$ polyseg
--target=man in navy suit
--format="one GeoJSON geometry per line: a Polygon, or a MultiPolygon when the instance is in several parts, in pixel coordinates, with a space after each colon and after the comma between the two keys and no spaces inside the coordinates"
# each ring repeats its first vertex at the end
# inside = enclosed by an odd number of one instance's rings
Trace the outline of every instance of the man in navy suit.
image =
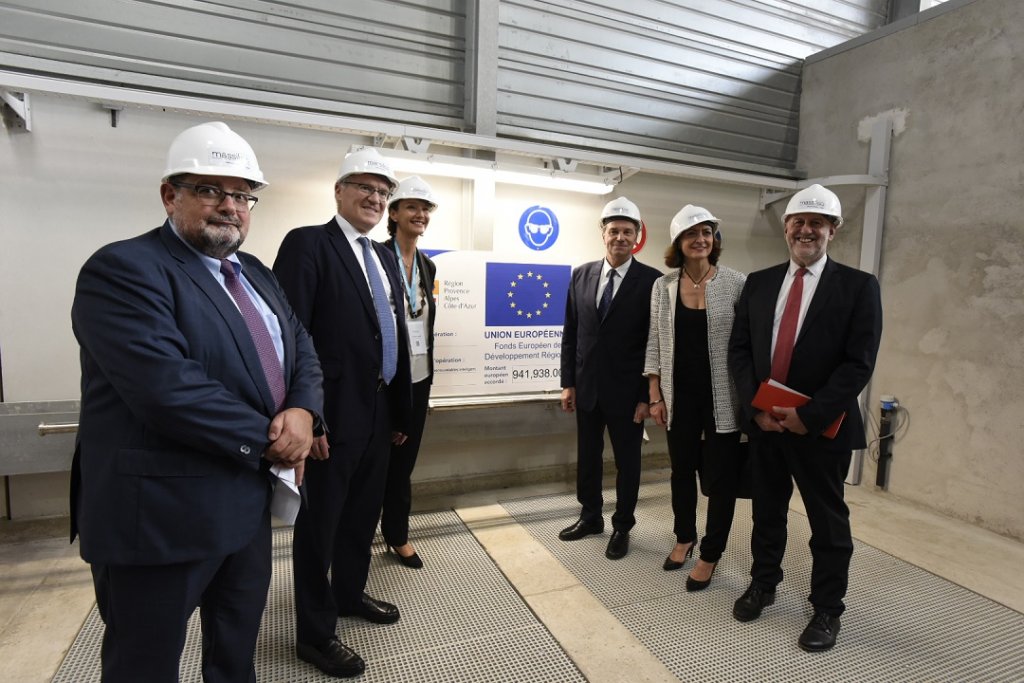
{"type": "Polygon", "coordinates": [[[400,616],[397,606],[371,597],[364,592],[371,555],[371,547],[382,506],[391,444],[405,443],[411,412],[410,357],[402,286],[395,252],[368,238],[368,233],[380,222],[397,181],[385,159],[372,147],[346,155],[334,186],[338,213],[325,224],[294,229],[284,239],[273,267],[298,316],[312,336],[324,374],[326,436],[315,441],[307,472],[308,507],[300,511],[295,529],[293,549],[295,587],[297,656],[333,676],[354,676],[364,671],[364,660],[336,638],[337,616],[357,616],[375,623],[394,623],[400,616]]]}
{"type": "Polygon", "coordinates": [[[82,558],[92,565],[98,608],[106,626],[102,648],[103,681],[177,681],[188,618],[199,605],[203,634],[203,679],[208,682],[254,683],[253,653],[271,576],[271,464],[294,470],[299,481],[322,405],[321,374],[312,342],[292,312],[272,273],[252,256],[237,251],[247,235],[256,190],[266,185],[251,147],[223,123],[200,124],[181,133],[171,145],[160,193],[168,218],[164,225],[140,236],[103,247],[81,269],[72,310],[73,329],[81,347],[81,412],[71,483],[72,540],[80,536],[82,558]]]}
{"type": "Polygon", "coordinates": [[[806,651],[823,651],[834,646],[839,629],[853,546],[843,486],[853,450],[867,447],[858,399],[873,371],[881,336],[882,318],[879,284],[873,275],[839,264],[826,256],[827,247],[842,223],[842,210],[836,194],[815,184],[793,195],[784,216],[785,236],[790,252],[790,262],[749,275],[738,303],[728,358],[744,412],[745,431],[750,435],[753,469],[752,583],[734,605],[733,616],[742,623],[756,619],[775,599],[776,586],[782,581],[781,565],[786,544],[788,507],[794,479],[803,500],[811,528],[812,578],[809,598],[815,613],[797,642],[806,651]],[[769,377],[812,398],[800,408],[779,407],[767,413],[750,405],[760,383],[769,377]],[[845,418],[833,440],[821,435],[845,411],[845,418]]]}
{"type": "Polygon", "coordinates": [[[582,265],[574,270],[568,295],[561,351],[562,411],[577,413],[577,498],[582,507],[580,519],[559,533],[560,540],[571,541],[604,531],[602,487],[604,432],[607,427],[617,468],[615,512],[612,517],[613,530],[605,554],[610,559],[619,559],[627,554],[640,480],[640,457],[644,421],[649,415],[648,387],[643,372],[649,325],[651,289],[661,272],[631,257],[642,226],[639,208],[625,197],[610,201],[601,212],[601,231],[607,253],[604,259],[582,265]]]}

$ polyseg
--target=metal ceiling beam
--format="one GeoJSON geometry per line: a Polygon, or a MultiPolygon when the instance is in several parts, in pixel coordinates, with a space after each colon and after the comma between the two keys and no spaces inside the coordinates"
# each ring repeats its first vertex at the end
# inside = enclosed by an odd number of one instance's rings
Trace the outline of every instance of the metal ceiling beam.
{"type": "Polygon", "coordinates": [[[452,147],[518,154],[544,160],[570,159],[608,169],[622,168],[624,172],[642,172],[744,186],[790,190],[797,189],[799,180],[705,166],[676,163],[620,154],[572,148],[441,129],[238,102],[149,91],[0,70],[0,87],[26,92],[49,93],[81,98],[104,104],[118,104],[227,117],[234,119],[355,134],[396,141],[412,138],[452,147]]]}

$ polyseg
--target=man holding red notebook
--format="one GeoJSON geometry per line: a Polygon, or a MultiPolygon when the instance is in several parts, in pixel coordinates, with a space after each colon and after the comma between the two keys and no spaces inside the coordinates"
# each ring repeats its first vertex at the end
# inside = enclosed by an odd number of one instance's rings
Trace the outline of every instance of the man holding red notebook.
{"type": "Polygon", "coordinates": [[[743,412],[741,426],[750,436],[753,470],[753,516],[751,585],[734,605],[733,615],[739,622],[753,621],[775,600],[775,591],[783,576],[781,565],[786,544],[788,507],[794,480],[805,505],[811,529],[812,577],[809,599],[815,614],[797,641],[801,648],[811,652],[827,650],[836,645],[853,547],[843,488],[853,449],[866,448],[864,427],[857,399],[872,375],[881,335],[882,317],[879,283],[873,275],[842,265],[827,257],[827,246],[843,223],[839,198],[817,183],[792,196],[783,219],[791,261],[749,275],[737,306],[728,357],[743,412]],[[767,406],[755,398],[762,383],[772,380],[766,387],[778,391],[778,386],[804,396],[803,400],[767,406]],[[838,419],[838,430],[828,435],[838,419]]]}

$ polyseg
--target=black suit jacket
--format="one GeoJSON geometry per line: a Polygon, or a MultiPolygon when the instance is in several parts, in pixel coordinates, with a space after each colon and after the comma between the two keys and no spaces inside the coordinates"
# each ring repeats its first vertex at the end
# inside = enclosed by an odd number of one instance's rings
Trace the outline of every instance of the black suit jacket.
{"type": "MultiPolygon", "coordinates": [[[[436,305],[432,295],[433,283],[436,277],[436,265],[422,250],[416,249],[415,256],[417,260],[419,271],[422,275],[426,287],[427,325],[427,334],[428,362],[430,375],[425,381],[432,383],[433,373],[433,362],[434,342],[433,335],[436,313],[436,305]]],[[[390,238],[382,244],[393,253],[394,249],[394,239],[390,238]]],[[[403,286],[399,291],[405,291],[403,286]]],[[[403,266],[399,263],[399,269],[403,266]]]]}
{"type": "Polygon", "coordinates": [[[594,410],[599,401],[603,409],[632,416],[638,403],[649,401],[648,381],[643,372],[649,325],[651,293],[653,284],[663,273],[634,259],[614,298],[606,318],[602,322],[597,314],[596,299],[603,261],[589,262],[573,270],[567,301],[561,353],[561,387],[575,387],[577,408],[589,411],[594,410]]]}
{"type": "MultiPolygon", "coordinates": [[[[794,345],[787,386],[810,396],[812,400],[796,411],[810,433],[805,436],[788,433],[778,435],[801,444],[838,450],[852,450],[866,447],[864,427],[857,398],[871,378],[880,342],[882,315],[879,284],[875,276],[828,259],[794,345]],[[834,441],[820,438],[820,433],[844,411],[847,415],[834,441]]],[[[744,430],[754,438],[766,435],[752,420],[758,411],[751,404],[759,384],[771,375],[771,348],[774,317],[778,295],[789,266],[789,262],[749,275],[738,303],[730,344],[729,361],[739,396],[744,430]]]]}
{"type": "MultiPolygon", "coordinates": [[[[289,232],[282,242],[273,268],[298,318],[312,336],[324,375],[324,416],[331,444],[342,443],[367,444],[373,428],[373,411],[382,364],[381,333],[369,286],[349,243],[336,220],[332,219],[323,225],[297,228],[289,232]]],[[[408,342],[401,282],[395,252],[370,239],[371,244],[387,273],[396,309],[398,345],[397,372],[387,390],[393,430],[407,433],[411,408],[411,392],[408,342]]]]}
{"type": "MultiPolygon", "coordinates": [[[[93,564],[170,564],[227,555],[249,543],[263,523],[270,487],[267,461],[261,460],[275,406],[253,340],[235,304],[200,259],[166,224],[141,236],[103,247],[86,262],[79,275],[72,311],[72,327],[81,347],[82,397],[79,429],[71,481],[72,538],[80,533],[82,558],[93,564]]],[[[294,315],[272,273],[253,256],[238,253],[245,276],[275,313],[282,329],[287,408],[301,407],[319,414],[322,408],[321,374],[312,342],[294,315]]]]}

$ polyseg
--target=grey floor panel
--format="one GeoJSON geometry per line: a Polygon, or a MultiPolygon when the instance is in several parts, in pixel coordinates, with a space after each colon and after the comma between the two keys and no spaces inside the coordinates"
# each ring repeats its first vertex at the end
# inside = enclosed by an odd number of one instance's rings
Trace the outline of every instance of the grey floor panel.
{"type": "MultiPolygon", "coordinates": [[[[515,591],[453,511],[413,515],[410,533],[426,565],[421,571],[402,567],[380,542],[375,543],[367,592],[399,604],[403,618],[394,625],[375,625],[351,618],[338,619],[338,636],[367,661],[367,671],[354,682],[479,683],[514,681],[584,681],[583,676],[515,591]]],[[[290,528],[274,531],[274,574],[256,652],[256,675],[260,682],[307,683],[335,681],[295,658],[290,528]]],[[[99,655],[103,624],[94,608],[53,681],[57,683],[89,683],[100,680],[99,655]]],[[[181,681],[201,681],[198,617],[193,615],[182,659],[181,681]]]]}
{"type": "MultiPolygon", "coordinates": [[[[828,653],[807,654],[797,648],[796,639],[812,614],[807,598],[810,576],[809,528],[803,515],[790,514],[789,540],[777,602],[756,621],[742,625],[731,617],[732,604],[749,584],[750,501],[739,501],[728,547],[708,590],[687,594],[684,585],[692,560],[683,569],[666,573],[660,566],[674,542],[669,484],[662,482],[642,486],[629,555],[618,561],[608,561],[603,554],[608,538],[615,493],[605,491],[606,533],[569,543],[557,540],[557,532],[577,518],[579,507],[572,494],[503,502],[504,508],[554,554],[626,627],[682,681],[817,681],[898,682],[1024,681],[1024,615],[989,600],[869,546],[856,542],[849,593],[838,646],[828,653]]],[[[705,509],[701,498],[697,529],[703,530],[705,509]]]]}

